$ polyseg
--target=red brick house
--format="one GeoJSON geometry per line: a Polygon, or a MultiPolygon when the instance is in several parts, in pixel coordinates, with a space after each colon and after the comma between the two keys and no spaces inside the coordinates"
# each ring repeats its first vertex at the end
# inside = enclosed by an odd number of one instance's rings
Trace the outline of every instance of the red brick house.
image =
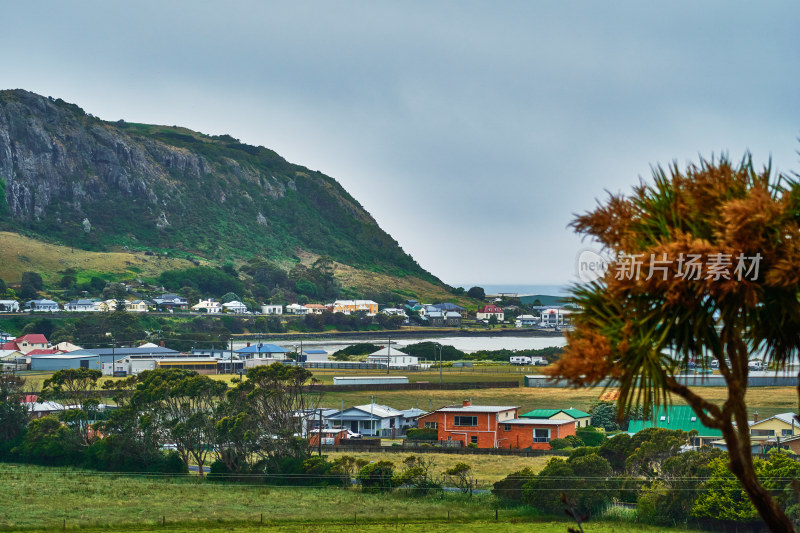
{"type": "Polygon", "coordinates": [[[498,447],[502,448],[525,449],[536,449],[547,450],[551,449],[550,440],[576,434],[575,420],[541,419],[529,419],[523,418],[508,421],[500,424],[498,430],[498,447]]]}
{"type": "Polygon", "coordinates": [[[518,418],[518,406],[473,406],[470,401],[464,401],[462,406],[445,407],[419,417],[418,428],[438,429],[438,440],[462,442],[464,446],[475,444],[478,448],[550,449],[550,440],[576,434],[574,419],[564,420],[534,419],[518,418]]]}
{"type": "Polygon", "coordinates": [[[498,437],[499,425],[517,419],[519,406],[473,406],[468,399],[460,406],[445,407],[419,417],[418,422],[418,428],[430,428],[438,430],[438,440],[451,441],[461,441],[464,446],[474,444],[481,448],[493,448],[498,447],[498,437]]]}

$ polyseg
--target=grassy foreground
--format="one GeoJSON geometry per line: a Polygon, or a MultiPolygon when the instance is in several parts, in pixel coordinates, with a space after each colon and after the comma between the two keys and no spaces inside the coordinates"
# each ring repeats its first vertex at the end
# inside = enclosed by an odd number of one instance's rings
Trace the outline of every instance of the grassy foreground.
{"type": "MultiPolygon", "coordinates": [[[[498,522],[494,521],[496,501],[490,494],[481,494],[470,498],[457,494],[447,494],[442,497],[414,498],[401,494],[375,495],[333,488],[268,487],[204,482],[193,476],[180,477],[136,476],[98,473],[89,471],[0,464],[0,531],[58,530],[62,529],[146,531],[154,530],[187,531],[308,530],[317,531],[340,530],[343,526],[356,531],[377,531],[389,528],[417,531],[490,531],[501,527],[505,531],[529,531],[532,523],[542,532],[565,531],[568,523],[539,518],[523,508],[499,509],[498,522]]],[[[664,530],[623,523],[593,522],[590,532],[654,531],[664,530]]]]}

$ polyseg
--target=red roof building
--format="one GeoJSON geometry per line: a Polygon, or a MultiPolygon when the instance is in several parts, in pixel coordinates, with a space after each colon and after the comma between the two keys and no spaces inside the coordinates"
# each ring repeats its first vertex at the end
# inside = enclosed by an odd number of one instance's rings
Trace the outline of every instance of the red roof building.
{"type": "Polygon", "coordinates": [[[504,314],[503,309],[493,304],[488,304],[479,309],[476,316],[477,320],[489,320],[492,316],[496,317],[498,321],[504,321],[504,314]]]}
{"type": "Polygon", "coordinates": [[[0,346],[0,349],[5,350],[15,350],[25,354],[33,350],[40,349],[48,349],[49,343],[45,336],[41,334],[28,334],[6,343],[0,346]]]}

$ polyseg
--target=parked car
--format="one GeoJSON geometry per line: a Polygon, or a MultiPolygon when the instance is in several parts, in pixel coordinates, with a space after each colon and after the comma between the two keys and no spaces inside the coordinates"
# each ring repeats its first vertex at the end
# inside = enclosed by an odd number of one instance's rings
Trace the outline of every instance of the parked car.
{"type": "Polygon", "coordinates": [[[762,361],[758,360],[752,360],[748,362],[748,369],[751,370],[762,370],[764,365],[762,361]]]}

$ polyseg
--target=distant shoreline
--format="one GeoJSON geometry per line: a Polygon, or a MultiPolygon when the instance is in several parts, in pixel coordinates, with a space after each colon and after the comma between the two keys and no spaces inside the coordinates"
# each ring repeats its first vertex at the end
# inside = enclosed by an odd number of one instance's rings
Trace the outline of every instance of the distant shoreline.
{"type": "Polygon", "coordinates": [[[523,328],[512,328],[487,330],[467,331],[456,328],[438,328],[433,331],[426,329],[410,329],[375,331],[328,332],[306,333],[284,333],[244,334],[233,335],[233,339],[248,340],[259,339],[282,340],[354,338],[384,340],[390,337],[394,338],[413,337],[436,338],[457,336],[468,337],[495,337],[499,336],[520,337],[563,337],[563,331],[523,328]]]}

